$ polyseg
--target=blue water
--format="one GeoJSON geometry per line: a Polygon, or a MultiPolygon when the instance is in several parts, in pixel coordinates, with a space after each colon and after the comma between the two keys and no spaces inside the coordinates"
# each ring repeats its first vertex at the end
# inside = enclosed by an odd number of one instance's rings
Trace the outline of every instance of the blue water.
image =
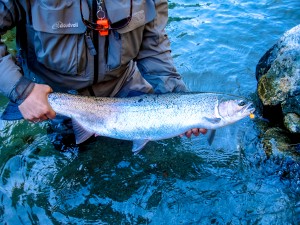
{"type": "MultiPolygon", "coordinates": [[[[281,153],[274,149],[274,154],[268,158],[262,148],[260,136],[261,131],[256,121],[247,118],[234,125],[218,130],[213,144],[209,147],[205,136],[190,138],[177,138],[151,143],[137,156],[132,155],[130,142],[110,139],[101,137],[82,152],[75,148],[63,153],[55,150],[46,134],[46,124],[32,124],[25,121],[9,122],[0,121],[0,224],[175,224],[300,224],[300,169],[299,158],[281,153]]],[[[169,4],[169,14],[170,20],[167,28],[172,45],[174,62],[191,91],[215,91],[235,94],[253,98],[256,90],[255,67],[260,58],[286,31],[300,23],[300,2],[288,0],[236,1],[231,0],[219,1],[171,0],[169,4]]],[[[0,97],[0,111],[3,109],[7,99],[0,97]]]]}

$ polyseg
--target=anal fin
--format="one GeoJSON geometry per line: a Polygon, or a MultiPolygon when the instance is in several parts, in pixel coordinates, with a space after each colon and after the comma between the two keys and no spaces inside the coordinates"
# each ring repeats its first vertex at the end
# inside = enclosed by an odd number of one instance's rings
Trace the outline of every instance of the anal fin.
{"type": "Polygon", "coordinates": [[[134,155],[138,154],[149,141],[150,140],[133,140],[133,144],[132,151],[134,154],[134,155]]]}

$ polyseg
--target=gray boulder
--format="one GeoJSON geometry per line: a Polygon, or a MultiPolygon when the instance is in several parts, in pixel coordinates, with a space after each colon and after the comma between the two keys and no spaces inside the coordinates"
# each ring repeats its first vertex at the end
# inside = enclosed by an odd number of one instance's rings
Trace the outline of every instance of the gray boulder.
{"type": "Polygon", "coordinates": [[[282,124],[290,133],[296,134],[300,134],[300,57],[300,24],[285,33],[273,47],[265,53],[265,54],[260,60],[256,68],[256,77],[258,81],[258,86],[257,90],[259,98],[262,103],[263,113],[265,117],[278,124],[282,124]]]}

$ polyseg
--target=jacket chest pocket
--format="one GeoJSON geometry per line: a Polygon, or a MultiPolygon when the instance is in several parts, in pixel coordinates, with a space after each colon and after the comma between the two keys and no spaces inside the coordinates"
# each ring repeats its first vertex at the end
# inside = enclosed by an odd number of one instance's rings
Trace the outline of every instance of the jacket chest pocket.
{"type": "Polygon", "coordinates": [[[107,59],[107,68],[110,72],[116,69],[123,65],[126,65],[133,59],[138,55],[140,47],[142,40],[143,30],[144,26],[140,26],[142,27],[137,28],[133,31],[126,32],[121,34],[115,31],[109,36],[109,41],[107,59]]]}
{"type": "MultiPolygon", "coordinates": [[[[63,74],[72,75],[80,75],[84,73],[87,62],[87,53],[85,39],[85,34],[86,28],[81,19],[80,8],[79,1],[75,0],[57,1],[51,1],[39,0],[34,4],[32,6],[32,26],[35,31],[34,38],[34,50],[38,62],[42,64],[49,69],[63,74]]],[[[85,14],[85,18],[88,18],[89,11],[86,2],[82,1],[83,5],[82,10],[85,14]]]]}
{"type": "Polygon", "coordinates": [[[107,62],[109,70],[117,69],[120,65],[124,65],[128,64],[128,62],[137,57],[140,50],[141,44],[143,40],[144,30],[144,26],[155,18],[156,12],[155,6],[153,0],[141,0],[115,1],[111,0],[105,2],[108,16],[112,24],[116,24],[123,20],[130,19],[127,25],[115,30],[109,38],[108,55],[107,62]]]}

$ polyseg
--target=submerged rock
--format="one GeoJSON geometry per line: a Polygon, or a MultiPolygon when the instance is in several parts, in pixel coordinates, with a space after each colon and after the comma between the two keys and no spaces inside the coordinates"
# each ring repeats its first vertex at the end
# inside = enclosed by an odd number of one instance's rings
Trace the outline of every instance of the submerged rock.
{"type": "MultiPolygon", "coordinates": [[[[263,106],[263,113],[267,110],[272,110],[272,106],[276,107],[280,106],[282,108],[283,120],[288,114],[292,113],[294,118],[300,115],[300,71],[300,25],[299,25],[286,32],[283,36],[260,60],[256,69],[256,76],[258,80],[258,94],[263,106]]],[[[289,131],[295,133],[300,133],[299,129],[294,129],[300,126],[299,119],[287,119],[292,117],[288,116],[285,120],[284,124],[289,131]]]]}
{"type": "Polygon", "coordinates": [[[264,133],[263,138],[264,136],[262,143],[267,156],[269,156],[275,151],[287,152],[291,150],[291,145],[290,143],[291,141],[286,132],[286,131],[280,128],[276,127],[272,128],[270,128],[264,133]]]}
{"type": "Polygon", "coordinates": [[[274,135],[274,141],[282,143],[277,146],[289,144],[294,141],[300,143],[300,24],[285,33],[273,47],[265,53],[258,63],[256,70],[256,77],[258,81],[257,92],[262,105],[263,116],[270,120],[272,125],[281,127],[284,129],[276,130],[276,136],[272,127],[269,128],[273,130],[265,132],[265,139],[269,140],[272,135],[274,135]]]}
{"type": "Polygon", "coordinates": [[[280,53],[276,59],[275,59],[267,73],[261,76],[259,80],[258,87],[258,94],[264,105],[276,105],[280,104],[285,101],[290,97],[294,97],[295,95],[299,94],[300,90],[300,48],[295,51],[289,50],[291,51],[280,53]],[[298,57],[296,56],[298,53],[298,57]]]}
{"type": "Polygon", "coordinates": [[[295,133],[300,133],[300,128],[299,123],[300,125],[300,119],[299,115],[298,115],[294,113],[289,113],[284,116],[284,123],[285,127],[287,127],[290,132],[295,133]]]}

